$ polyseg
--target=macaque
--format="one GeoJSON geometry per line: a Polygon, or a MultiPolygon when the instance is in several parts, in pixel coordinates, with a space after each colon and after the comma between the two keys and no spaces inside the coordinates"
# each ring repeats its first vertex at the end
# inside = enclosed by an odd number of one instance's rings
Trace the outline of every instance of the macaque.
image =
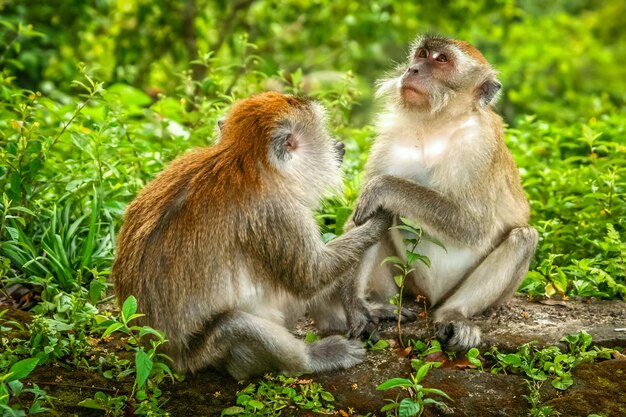
{"type": "MultiPolygon", "coordinates": [[[[467,42],[436,36],[422,36],[415,41],[406,64],[402,65],[397,73],[379,83],[378,95],[386,98],[386,108],[377,118],[377,135],[366,166],[364,183],[353,217],[355,225],[362,225],[382,208],[402,217],[409,219],[423,228],[427,238],[421,240],[416,250],[430,259],[430,268],[419,261],[407,284],[413,293],[425,296],[432,307],[436,336],[448,350],[459,351],[478,345],[481,337],[480,329],[468,319],[504,302],[514,293],[527,272],[538,242],[538,233],[529,224],[529,207],[513,157],[505,145],[502,120],[491,108],[501,87],[496,72],[479,51],[467,42]]],[[[358,274],[364,293],[357,296],[383,301],[396,293],[392,267],[381,262],[388,256],[404,256],[403,233],[393,228],[381,241],[366,252],[358,274]]]]}
{"type": "Polygon", "coordinates": [[[327,244],[323,243],[312,212],[326,191],[339,189],[342,184],[340,168],[344,146],[332,140],[325,127],[325,112],[321,105],[309,99],[268,92],[235,103],[221,126],[219,142],[214,146],[189,152],[175,160],[145,188],[128,207],[118,241],[112,275],[119,303],[132,294],[137,298],[139,311],[145,314],[144,323],[164,331],[169,340],[165,347],[178,371],[193,372],[208,366],[226,372],[238,380],[266,372],[320,372],[349,367],[360,362],[365,355],[361,343],[338,335],[330,336],[307,345],[287,330],[308,300],[340,285],[339,280],[388,229],[392,218],[384,212],[367,214],[371,219],[327,244]]]}

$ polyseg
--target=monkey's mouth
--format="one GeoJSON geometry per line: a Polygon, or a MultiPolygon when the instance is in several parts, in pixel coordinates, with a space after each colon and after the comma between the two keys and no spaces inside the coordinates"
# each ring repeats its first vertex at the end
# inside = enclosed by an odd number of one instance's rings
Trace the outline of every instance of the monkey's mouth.
{"type": "Polygon", "coordinates": [[[403,85],[401,88],[400,94],[403,99],[408,102],[418,102],[422,100],[424,95],[423,93],[414,87],[410,86],[403,85]]]}

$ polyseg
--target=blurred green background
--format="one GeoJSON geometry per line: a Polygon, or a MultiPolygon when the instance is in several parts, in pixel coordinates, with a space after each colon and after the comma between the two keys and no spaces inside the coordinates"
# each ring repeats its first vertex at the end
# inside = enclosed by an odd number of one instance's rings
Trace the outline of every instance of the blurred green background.
{"type": "Polygon", "coordinates": [[[470,41],[499,69],[505,89],[499,108],[511,124],[519,115],[534,114],[565,123],[584,117],[596,116],[614,108],[623,108],[626,91],[626,33],[623,27],[626,3],[619,1],[583,0],[532,1],[528,0],[461,0],[446,2],[386,1],[347,1],[185,0],[175,1],[51,0],[43,2],[19,0],[0,0],[0,14],[4,22],[30,24],[42,35],[19,40],[20,49],[10,48],[16,34],[9,27],[2,28],[2,64],[13,68],[20,86],[36,90],[67,89],[70,81],[78,78],[77,64],[84,63],[92,75],[108,83],[126,83],[152,93],[173,91],[181,85],[180,74],[189,69],[194,80],[203,81],[200,93],[211,95],[230,93],[246,95],[257,86],[249,79],[275,76],[280,70],[288,74],[300,68],[306,77],[305,89],[315,91],[319,84],[336,81],[344,72],[351,71],[357,80],[360,104],[355,110],[358,124],[368,123],[373,85],[393,64],[404,60],[410,42],[419,33],[430,31],[470,41]],[[221,80],[212,78],[210,56],[233,66],[231,76],[221,80]],[[209,62],[209,67],[189,64],[194,60],[209,62]]]}

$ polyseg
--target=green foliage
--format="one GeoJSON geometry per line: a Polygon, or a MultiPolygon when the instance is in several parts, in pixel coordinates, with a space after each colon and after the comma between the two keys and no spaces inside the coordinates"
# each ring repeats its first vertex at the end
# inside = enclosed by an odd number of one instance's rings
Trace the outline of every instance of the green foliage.
{"type": "Polygon", "coordinates": [[[147,326],[136,326],[129,323],[144,315],[137,313],[137,299],[133,296],[129,296],[123,304],[120,315],[120,320],[110,319],[101,321],[100,326],[104,331],[101,337],[105,338],[116,332],[121,332],[128,336],[126,347],[134,352],[134,363],[130,361],[124,361],[125,368],[118,375],[118,380],[134,372],[135,376],[131,392],[127,395],[120,395],[112,396],[100,391],[96,392],[93,398],[83,400],[78,404],[84,407],[102,410],[111,415],[126,415],[129,409],[133,410],[134,415],[161,416],[170,415],[162,409],[163,398],[161,398],[162,392],[158,385],[167,378],[174,382],[175,378],[168,364],[172,360],[164,354],[158,352],[158,347],[167,342],[164,333],[147,326]],[[144,345],[145,340],[149,340],[150,347],[148,350],[144,345]]]}
{"type": "Polygon", "coordinates": [[[541,237],[534,266],[519,290],[534,295],[566,294],[571,295],[626,299],[626,244],[623,236],[626,226],[626,149],[621,140],[625,133],[623,117],[606,116],[597,120],[592,118],[588,123],[565,127],[559,127],[528,117],[514,129],[509,129],[507,139],[520,164],[525,189],[530,198],[534,222],[541,237]]]}
{"type": "Polygon", "coordinates": [[[465,39],[477,45],[501,72],[505,88],[501,108],[509,119],[528,113],[570,121],[582,114],[588,118],[624,105],[622,91],[626,90],[624,68],[618,64],[626,58],[626,51],[621,47],[626,39],[620,20],[626,9],[622,2],[574,1],[555,1],[547,5],[509,0],[485,1],[459,0],[444,3],[386,0],[364,5],[357,2],[293,1],[285,8],[269,0],[212,1],[208,0],[116,3],[109,1],[90,3],[73,0],[33,6],[24,0],[0,3],[3,24],[0,38],[5,40],[0,62],[13,70],[28,88],[35,89],[44,80],[61,86],[77,77],[77,63],[86,63],[102,79],[170,93],[181,85],[181,78],[171,75],[186,72],[203,94],[245,94],[264,77],[292,80],[298,91],[311,92],[351,71],[356,72],[358,89],[371,96],[373,81],[390,68],[390,62],[404,60],[407,46],[417,32],[433,31],[465,39]],[[231,76],[219,80],[211,76],[215,59],[230,63],[231,76]]]}
{"type": "Polygon", "coordinates": [[[23,384],[20,380],[28,376],[38,364],[38,358],[28,358],[14,363],[6,373],[0,375],[0,408],[3,416],[10,417],[20,417],[48,412],[53,412],[43,405],[52,403],[52,397],[50,397],[35,384],[30,388],[24,388],[23,384]],[[23,399],[25,395],[30,396],[27,400],[23,399]],[[25,407],[25,403],[30,403],[29,407],[25,407]]]}
{"type": "Polygon", "coordinates": [[[431,368],[440,366],[440,364],[435,362],[421,362],[413,361],[412,364],[416,372],[415,374],[411,374],[409,379],[403,378],[393,378],[386,381],[377,387],[378,390],[387,390],[395,388],[400,388],[408,393],[410,396],[399,401],[399,396],[394,400],[387,400],[389,403],[381,408],[381,412],[385,413],[389,416],[407,417],[416,416],[421,416],[425,410],[425,406],[431,404],[444,408],[446,407],[445,403],[426,396],[433,395],[440,396],[452,400],[446,393],[438,389],[432,388],[427,388],[420,384],[423,379],[431,368]]]}
{"type": "Polygon", "coordinates": [[[568,345],[568,350],[565,354],[556,346],[550,346],[539,349],[532,343],[525,344],[519,347],[516,353],[500,353],[497,348],[492,348],[490,352],[485,352],[485,356],[494,359],[494,364],[491,369],[492,373],[510,372],[524,375],[528,384],[530,392],[527,398],[531,406],[531,416],[550,416],[555,415],[550,407],[540,405],[540,397],[539,390],[544,381],[549,380],[554,388],[562,391],[566,390],[573,384],[572,371],[579,363],[590,362],[601,359],[610,359],[613,350],[595,346],[591,348],[592,338],[587,332],[582,331],[577,334],[568,335],[560,340],[568,345]]]}
{"type": "Polygon", "coordinates": [[[306,410],[317,413],[333,414],[335,398],[319,384],[312,381],[291,377],[265,375],[264,379],[250,384],[245,388],[237,393],[236,405],[223,409],[221,416],[277,416],[282,414],[283,410],[290,409],[306,410]]]}

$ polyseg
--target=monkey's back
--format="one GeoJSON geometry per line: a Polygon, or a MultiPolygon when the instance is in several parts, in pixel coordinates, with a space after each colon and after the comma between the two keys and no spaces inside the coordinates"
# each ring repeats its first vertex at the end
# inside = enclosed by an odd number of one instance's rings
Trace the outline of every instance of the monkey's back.
{"type": "Polygon", "coordinates": [[[238,271],[236,266],[242,264],[237,239],[238,231],[247,220],[246,199],[258,191],[260,180],[257,174],[249,174],[239,161],[228,160],[228,151],[219,146],[196,150],[179,157],[141,191],[137,198],[128,206],[122,228],[118,236],[116,260],[113,265],[112,278],[120,304],[132,293],[137,298],[139,311],[146,315],[144,322],[163,330],[172,341],[182,340],[213,314],[208,305],[218,310],[220,305],[232,305],[241,279],[245,280],[246,271],[238,271]],[[245,175],[248,180],[244,193],[243,183],[245,175]]]}

